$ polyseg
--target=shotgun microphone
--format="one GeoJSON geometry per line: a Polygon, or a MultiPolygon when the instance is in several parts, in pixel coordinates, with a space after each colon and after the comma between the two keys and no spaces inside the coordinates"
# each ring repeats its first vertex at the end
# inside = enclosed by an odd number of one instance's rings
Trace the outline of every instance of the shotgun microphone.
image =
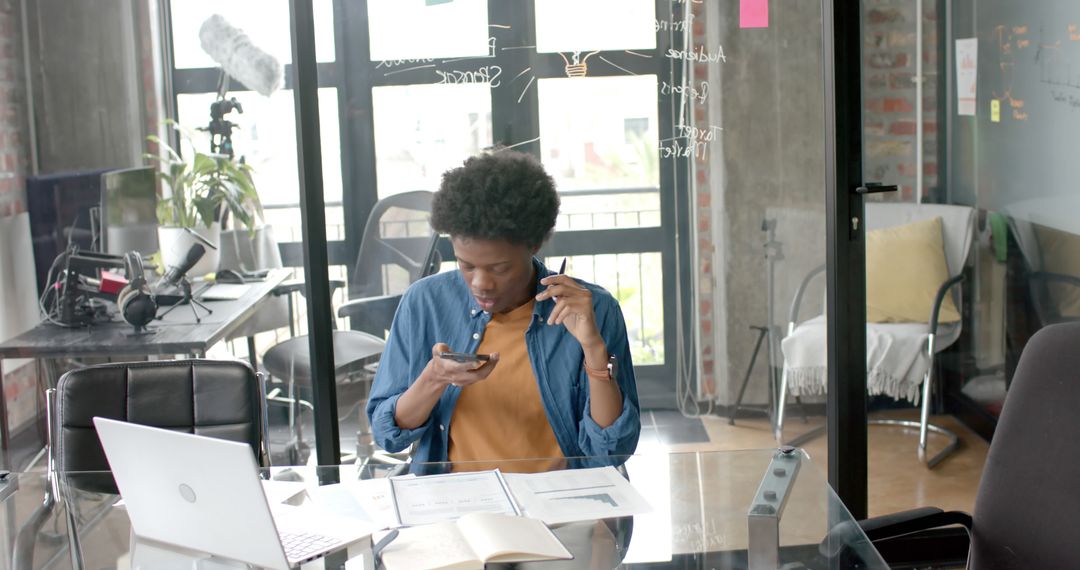
{"type": "Polygon", "coordinates": [[[247,34],[230,24],[221,15],[213,14],[200,27],[199,36],[202,49],[216,62],[221,66],[225,73],[264,96],[268,96],[281,87],[283,82],[283,68],[280,62],[273,56],[253,44],[247,34]]]}

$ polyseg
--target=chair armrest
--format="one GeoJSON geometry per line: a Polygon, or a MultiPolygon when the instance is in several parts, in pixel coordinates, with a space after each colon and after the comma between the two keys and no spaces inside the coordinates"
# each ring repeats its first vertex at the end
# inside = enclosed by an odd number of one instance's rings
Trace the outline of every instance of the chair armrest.
{"type": "Polygon", "coordinates": [[[1047,283],[1064,284],[1080,288],[1080,277],[1064,274],[1043,271],[1031,272],[1030,279],[1042,281],[1047,283]]]}
{"type": "Polygon", "coordinates": [[[964,274],[958,274],[945,281],[939,288],[935,296],[929,321],[930,335],[936,334],[936,330],[938,325],[938,318],[941,306],[947,293],[950,288],[964,280],[964,274]]]}
{"type": "Polygon", "coordinates": [[[382,314],[383,311],[389,309],[391,316],[396,309],[402,297],[402,294],[377,296],[354,299],[340,305],[337,312],[338,318],[351,317],[363,317],[370,314],[382,314]]]}
{"type": "MultiPolygon", "coordinates": [[[[291,279],[282,282],[271,290],[271,294],[275,296],[281,296],[297,292],[304,294],[306,290],[306,280],[302,279],[291,279]]],[[[339,289],[343,288],[345,285],[344,281],[338,280],[330,280],[329,284],[332,293],[339,289]]]]}
{"type": "Polygon", "coordinates": [[[798,288],[794,297],[790,308],[788,321],[789,327],[793,325],[797,322],[802,299],[806,289],[814,278],[825,271],[826,265],[822,264],[809,272],[803,279],[798,288]]]}
{"type": "Polygon", "coordinates": [[[276,286],[271,290],[271,294],[275,296],[281,296],[297,292],[304,292],[306,281],[299,279],[290,279],[282,282],[276,286]]]}
{"type": "Polygon", "coordinates": [[[402,295],[398,294],[355,299],[342,304],[338,309],[337,314],[339,318],[350,317],[353,328],[382,337],[385,330],[389,329],[401,299],[402,295]]]}
{"type": "Polygon", "coordinates": [[[939,508],[929,507],[924,507],[867,519],[859,521],[859,525],[871,541],[878,541],[942,527],[958,525],[962,526],[970,533],[972,526],[972,519],[969,514],[958,511],[943,511],[939,508]]]}

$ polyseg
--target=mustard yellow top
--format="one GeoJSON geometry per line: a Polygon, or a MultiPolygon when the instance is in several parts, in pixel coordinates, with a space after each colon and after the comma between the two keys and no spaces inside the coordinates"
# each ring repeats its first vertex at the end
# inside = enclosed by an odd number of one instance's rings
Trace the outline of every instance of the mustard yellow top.
{"type": "Polygon", "coordinates": [[[464,388],[456,404],[450,425],[448,459],[455,463],[454,471],[495,468],[493,464],[476,464],[460,465],[460,462],[515,459],[544,459],[497,465],[504,471],[534,472],[564,468],[566,462],[543,407],[535,375],[530,363],[525,340],[525,333],[532,319],[535,300],[531,301],[507,313],[492,315],[476,352],[486,354],[499,352],[499,361],[488,378],[464,388]]]}

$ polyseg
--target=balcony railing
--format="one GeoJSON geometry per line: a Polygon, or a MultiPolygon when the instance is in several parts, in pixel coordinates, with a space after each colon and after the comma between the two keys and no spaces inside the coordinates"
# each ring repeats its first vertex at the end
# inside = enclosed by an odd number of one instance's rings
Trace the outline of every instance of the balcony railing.
{"type": "MultiPolygon", "coordinates": [[[[664,329],[661,254],[657,251],[638,253],[578,255],[569,257],[568,272],[576,277],[601,285],[615,296],[624,311],[633,358],[636,365],[664,363],[664,329]]],[[[641,227],[657,227],[660,222],[659,200],[653,205],[651,195],[658,196],[658,189],[640,189],[574,191],[562,193],[564,209],[581,204],[578,199],[590,197],[590,211],[571,211],[560,214],[556,229],[580,231],[641,227]],[[631,208],[638,201],[643,207],[631,208]]],[[[274,233],[280,243],[299,242],[301,237],[299,204],[264,205],[266,222],[274,228],[274,233]]],[[[345,240],[344,213],[341,202],[327,202],[326,207],[326,235],[328,241],[345,240]]],[[[306,304],[296,302],[295,331],[306,331],[306,304]]],[[[328,268],[330,279],[348,280],[349,265],[335,265],[328,268]]],[[[347,299],[347,290],[338,290],[332,300],[336,307],[347,299]]],[[[547,259],[548,266],[557,267],[562,257],[547,259]]],[[[452,270],[457,267],[450,261],[443,264],[443,270],[452,270]]],[[[340,318],[337,325],[348,329],[348,321],[340,318]]],[[[303,278],[303,268],[296,268],[297,278],[303,278]]],[[[398,220],[387,224],[407,224],[411,222],[398,220]]],[[[384,274],[384,279],[394,279],[392,275],[384,274]]]]}

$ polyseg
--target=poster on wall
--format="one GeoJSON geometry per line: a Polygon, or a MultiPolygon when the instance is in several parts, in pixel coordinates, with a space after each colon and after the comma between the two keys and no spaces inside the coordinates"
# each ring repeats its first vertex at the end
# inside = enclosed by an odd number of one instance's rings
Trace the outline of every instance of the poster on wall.
{"type": "Polygon", "coordinates": [[[977,43],[977,38],[956,39],[956,52],[957,110],[959,116],[974,116],[976,112],[977,43]]]}

